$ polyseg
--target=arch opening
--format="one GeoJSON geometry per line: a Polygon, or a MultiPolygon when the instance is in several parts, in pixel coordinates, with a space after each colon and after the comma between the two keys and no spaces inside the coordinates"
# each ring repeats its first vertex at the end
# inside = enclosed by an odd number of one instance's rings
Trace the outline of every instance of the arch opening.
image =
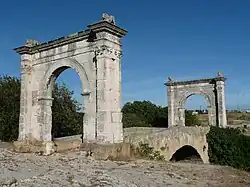
{"type": "MultiPolygon", "coordinates": [[[[55,82],[57,78],[61,73],[67,69],[71,68],[72,69],[79,75],[80,79],[84,85],[86,89],[86,90],[90,90],[90,88],[88,76],[86,71],[82,64],[80,64],[77,60],[69,58],[67,59],[66,59],[54,62],[53,65],[49,68],[44,77],[44,80],[42,80],[43,84],[41,85],[45,86],[41,89],[45,89],[47,91],[51,91],[50,88],[53,87],[53,83],[55,82]]],[[[50,95],[50,92],[49,93],[50,95]]]]}
{"type": "Polygon", "coordinates": [[[68,66],[63,66],[56,69],[51,75],[48,81],[47,86],[47,96],[53,98],[51,109],[52,120],[51,131],[51,139],[54,140],[54,139],[64,137],[76,135],[83,134],[84,107],[84,100],[82,95],[83,91],[82,81],[77,72],[72,68],[68,66]]]}
{"type": "Polygon", "coordinates": [[[186,145],[182,147],[175,152],[171,158],[170,161],[175,162],[200,162],[198,163],[202,162],[203,163],[201,156],[199,154],[195,148],[191,146],[187,145],[186,145]]]}
{"type": "Polygon", "coordinates": [[[199,94],[192,94],[187,97],[186,98],[184,103],[185,115],[184,121],[185,119],[185,126],[210,126],[208,125],[212,123],[209,120],[209,114],[210,114],[208,109],[210,105],[210,102],[207,96],[199,94]]]}

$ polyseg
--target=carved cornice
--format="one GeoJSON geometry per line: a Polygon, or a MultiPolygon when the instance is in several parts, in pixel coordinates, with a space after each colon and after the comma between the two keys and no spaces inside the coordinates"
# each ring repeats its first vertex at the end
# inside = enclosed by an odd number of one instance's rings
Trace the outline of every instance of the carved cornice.
{"type": "Polygon", "coordinates": [[[119,27],[107,21],[103,20],[102,21],[86,26],[93,31],[96,32],[96,33],[105,31],[113,35],[120,37],[120,38],[126,35],[127,33],[127,31],[126,30],[119,27]]]}
{"type": "Polygon", "coordinates": [[[120,37],[114,35],[106,32],[99,32],[101,33],[97,33],[96,36],[97,37],[96,40],[98,40],[105,39],[110,41],[119,45],[121,44],[120,37]]]}
{"type": "Polygon", "coordinates": [[[97,56],[102,57],[104,56],[116,59],[116,58],[121,59],[122,55],[122,52],[114,49],[105,45],[101,45],[103,46],[97,47],[95,48],[95,52],[97,56]]]}
{"type": "Polygon", "coordinates": [[[118,39],[114,37],[122,38],[121,37],[126,35],[127,31],[117,26],[111,22],[106,19],[105,19],[96,23],[86,26],[89,28],[88,29],[69,35],[65,37],[61,37],[54,40],[39,44],[38,42],[34,43],[36,45],[33,45],[33,40],[32,42],[32,46],[30,43],[20,47],[14,49],[15,51],[21,55],[24,54],[33,54],[55,48],[72,43],[88,39],[90,34],[97,34],[101,32],[105,32],[111,35],[113,35],[113,38],[109,37],[109,39],[114,41],[118,39]]]}
{"type": "Polygon", "coordinates": [[[74,34],[69,35],[69,36],[57,38],[57,39],[43,43],[37,45],[31,46],[27,46],[27,45],[16,48],[14,50],[21,55],[24,54],[35,54],[35,53],[44,51],[55,48],[72,43],[73,43],[87,39],[90,32],[90,30],[84,30],[86,31],[81,31],[74,34]]]}
{"type": "Polygon", "coordinates": [[[26,54],[32,54],[31,49],[31,47],[27,46],[22,46],[18,48],[15,48],[14,50],[21,55],[26,54]]]}
{"type": "Polygon", "coordinates": [[[224,77],[217,77],[213,78],[201,79],[196,80],[180,81],[169,81],[165,83],[164,84],[164,85],[169,86],[187,85],[196,84],[207,83],[212,84],[216,84],[217,81],[221,81],[225,82],[226,80],[226,78],[224,77]]]}

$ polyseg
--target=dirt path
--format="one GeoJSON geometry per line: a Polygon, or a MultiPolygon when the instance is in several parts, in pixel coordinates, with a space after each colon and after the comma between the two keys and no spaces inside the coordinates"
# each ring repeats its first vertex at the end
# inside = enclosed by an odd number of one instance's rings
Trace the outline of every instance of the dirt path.
{"type": "Polygon", "coordinates": [[[250,173],[240,171],[227,167],[216,166],[199,164],[183,163],[155,162],[138,160],[134,162],[122,162],[100,161],[95,160],[86,157],[84,152],[80,152],[58,153],[48,157],[40,156],[33,154],[22,154],[10,152],[6,149],[0,148],[0,186],[37,187],[53,187],[71,186],[86,187],[110,186],[117,187],[164,187],[168,186],[181,187],[188,187],[192,186],[203,187],[207,186],[232,187],[250,186],[250,173]]]}

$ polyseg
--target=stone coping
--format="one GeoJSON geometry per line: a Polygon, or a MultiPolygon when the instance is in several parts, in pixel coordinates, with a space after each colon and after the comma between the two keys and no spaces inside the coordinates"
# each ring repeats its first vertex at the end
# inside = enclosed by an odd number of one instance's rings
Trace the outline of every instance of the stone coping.
{"type": "Polygon", "coordinates": [[[103,20],[102,21],[86,26],[89,28],[88,29],[71,34],[65,37],[61,37],[54,40],[31,46],[26,46],[28,45],[21,46],[14,49],[17,53],[22,54],[34,54],[38,52],[45,51],[54,48],[62,46],[67,44],[72,43],[79,41],[81,41],[88,38],[92,31],[93,32],[102,32],[104,31],[112,34],[119,37],[125,36],[127,33],[127,31],[107,21],[103,20]]]}
{"type": "Polygon", "coordinates": [[[226,78],[224,77],[216,77],[214,78],[199,79],[195,80],[179,81],[169,81],[165,83],[164,84],[164,85],[169,86],[185,85],[197,84],[204,83],[208,83],[213,84],[217,82],[217,81],[221,81],[225,82],[226,80],[226,78]]]}
{"type": "Polygon", "coordinates": [[[119,37],[123,37],[124,36],[128,33],[127,30],[121,28],[107,21],[101,20],[103,21],[100,21],[96,23],[91,24],[87,26],[90,30],[96,32],[105,30],[106,31],[110,33],[119,37]]]}

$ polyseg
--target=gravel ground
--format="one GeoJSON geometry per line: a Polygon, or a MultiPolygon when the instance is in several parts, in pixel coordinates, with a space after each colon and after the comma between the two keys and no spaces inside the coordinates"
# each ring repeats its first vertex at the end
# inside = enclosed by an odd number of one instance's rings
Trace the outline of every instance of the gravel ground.
{"type": "Polygon", "coordinates": [[[227,167],[190,163],[178,163],[145,161],[141,160],[130,162],[126,162],[98,161],[86,156],[84,152],[77,152],[57,153],[51,156],[40,156],[33,154],[28,154],[14,153],[4,148],[0,148],[0,186],[23,187],[61,187],[65,186],[84,187],[155,187],[164,187],[168,186],[181,187],[188,187],[192,186],[203,187],[208,186],[233,187],[250,186],[250,173],[237,170],[227,167]]]}

